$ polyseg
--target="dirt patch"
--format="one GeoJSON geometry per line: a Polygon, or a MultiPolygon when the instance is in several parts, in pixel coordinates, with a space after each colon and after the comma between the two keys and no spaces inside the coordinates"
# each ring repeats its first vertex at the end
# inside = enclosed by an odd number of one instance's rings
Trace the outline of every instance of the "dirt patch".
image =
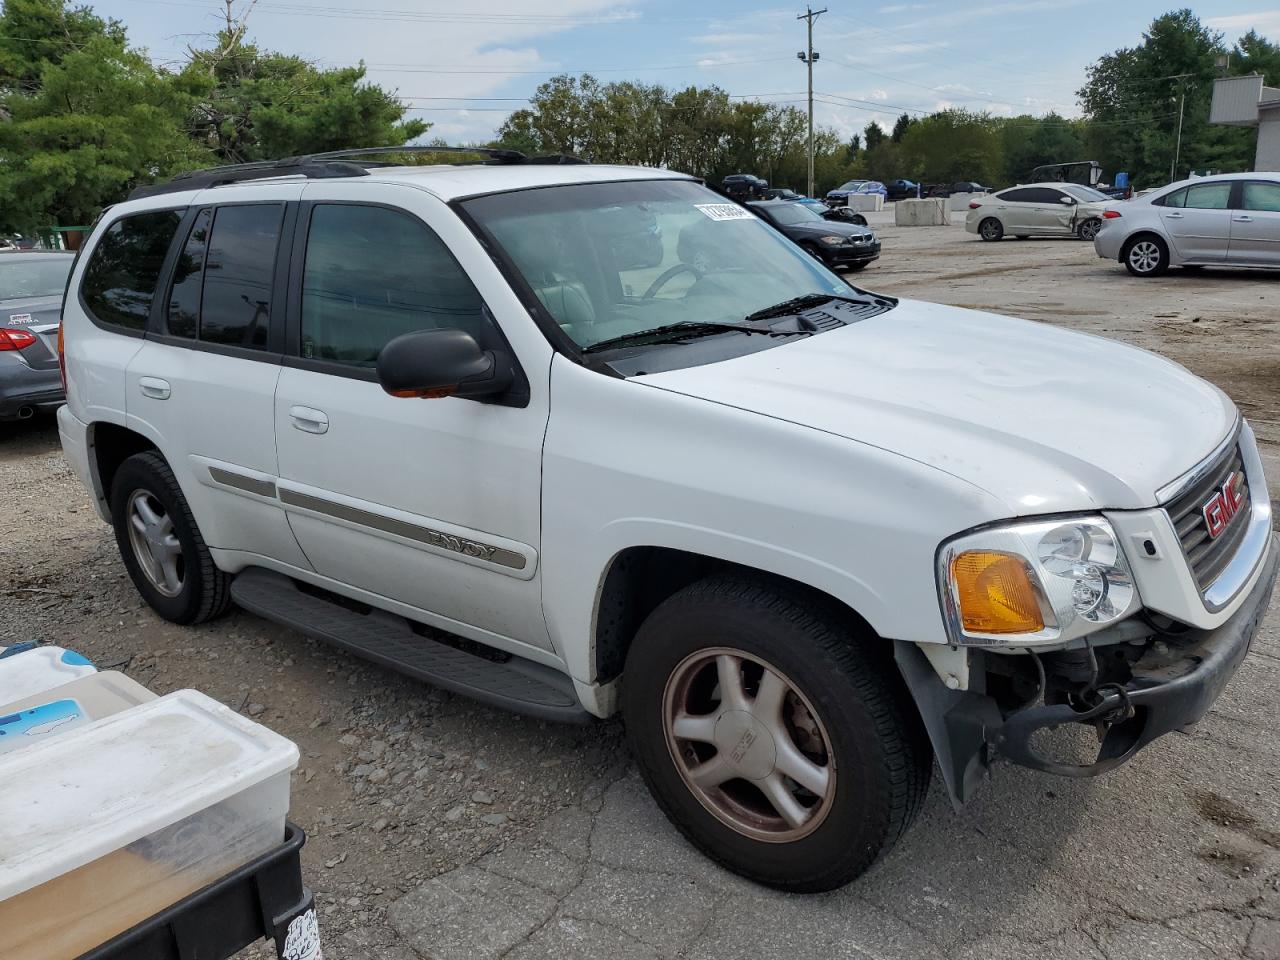
{"type": "Polygon", "coordinates": [[[1274,849],[1280,850],[1280,833],[1261,826],[1255,816],[1234,802],[1211,791],[1196,790],[1189,795],[1195,808],[1202,819],[1226,828],[1274,849]]]}

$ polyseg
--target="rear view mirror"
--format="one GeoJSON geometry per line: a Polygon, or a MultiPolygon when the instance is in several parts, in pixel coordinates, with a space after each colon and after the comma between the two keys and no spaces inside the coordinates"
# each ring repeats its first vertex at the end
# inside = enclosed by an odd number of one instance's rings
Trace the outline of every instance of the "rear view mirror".
{"type": "Polygon", "coordinates": [[[510,358],[500,351],[484,350],[471,334],[459,329],[431,329],[405,334],[390,341],[380,351],[377,362],[377,373],[380,384],[387,393],[399,397],[438,398],[453,396],[464,398],[488,397],[504,393],[513,385],[514,373],[510,358]]]}

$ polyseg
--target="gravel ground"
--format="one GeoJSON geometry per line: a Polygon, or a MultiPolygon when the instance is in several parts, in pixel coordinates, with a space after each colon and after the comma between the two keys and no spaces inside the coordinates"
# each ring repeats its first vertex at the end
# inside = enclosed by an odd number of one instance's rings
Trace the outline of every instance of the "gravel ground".
{"type": "MultiPolygon", "coordinates": [[[[570,730],[504,715],[418,684],[240,612],[198,629],[173,628],[146,610],[125,577],[113,541],[60,456],[55,426],[48,419],[0,426],[0,643],[36,638],[73,647],[161,692],[195,686],[297,741],[303,756],[293,786],[292,817],[309,832],[303,863],[319,901],[328,958],[739,957],[1024,957],[1280,957],[1280,705],[1280,616],[1269,614],[1260,641],[1222,700],[1193,734],[1168,736],[1112,777],[1085,783],[1054,780],[1006,767],[967,810],[954,814],[936,782],[922,820],[893,856],[847,890],[823,897],[786,897],[751,887],[711,866],[675,837],[638,785],[617,723],[570,730]]],[[[876,213],[885,255],[855,281],[878,291],[1017,315],[1131,342],[1164,353],[1222,386],[1256,426],[1273,478],[1280,449],[1280,276],[1209,270],[1138,282],[1076,241],[979,242],[959,228],[898,228],[876,213]]]]}

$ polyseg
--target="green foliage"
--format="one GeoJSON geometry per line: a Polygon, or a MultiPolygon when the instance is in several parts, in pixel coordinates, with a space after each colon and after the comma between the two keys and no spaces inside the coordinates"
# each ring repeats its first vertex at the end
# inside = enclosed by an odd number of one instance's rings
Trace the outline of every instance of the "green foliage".
{"type": "Polygon", "coordinates": [[[298,57],[266,51],[243,41],[243,28],[222,31],[213,49],[194,51],[181,79],[204,93],[189,119],[193,137],[221,162],[235,163],[359,146],[400,145],[424,133],[429,125],[419,120],[403,120],[406,108],[394,95],[377,86],[364,83],[364,66],[322,70],[298,57]]]}
{"type": "MultiPolygon", "coordinates": [[[[1088,70],[1087,82],[1077,94],[1089,122],[1084,139],[1087,150],[1109,172],[1127,169],[1138,184],[1160,184],[1168,181],[1175,154],[1181,96],[1185,94],[1180,152],[1175,177],[1185,177],[1190,169],[1244,170],[1252,164],[1254,132],[1207,123],[1217,56],[1227,52],[1221,34],[1207,29],[1189,9],[1180,9],[1156,18],[1143,36],[1141,44],[1104,56],[1088,70]]],[[[1276,48],[1254,34],[1246,39],[1250,53],[1242,51],[1245,66],[1252,57],[1267,70],[1275,67],[1276,48]]]]}
{"type": "Polygon", "coordinates": [[[1002,151],[1001,136],[990,116],[952,108],[906,124],[898,147],[905,172],[897,174],[926,183],[939,183],[968,179],[991,184],[1002,176],[1002,151]]]}
{"type": "Polygon", "coordinates": [[[1041,118],[1026,115],[1018,116],[1000,123],[998,128],[1002,160],[1000,172],[990,180],[977,179],[985,184],[1025,182],[1034,168],[1041,165],[1091,159],[1085,146],[1086,126],[1082,121],[1067,120],[1053,112],[1041,118]]]}
{"type": "Polygon", "coordinates": [[[5,0],[0,18],[0,91],[32,93],[38,89],[44,67],[61,63],[65,57],[94,38],[108,37],[122,48],[125,42],[124,28],[116,20],[106,21],[96,16],[88,6],[67,7],[65,0],[5,0]]]}
{"type": "Polygon", "coordinates": [[[43,64],[37,93],[8,95],[4,101],[11,121],[0,124],[0,231],[28,231],[55,223],[77,226],[91,221],[106,204],[122,199],[136,185],[208,162],[208,155],[185,134],[184,121],[195,99],[170,77],[158,73],[142,55],[124,48],[117,38],[103,33],[62,56],[60,62],[43,64]]]}

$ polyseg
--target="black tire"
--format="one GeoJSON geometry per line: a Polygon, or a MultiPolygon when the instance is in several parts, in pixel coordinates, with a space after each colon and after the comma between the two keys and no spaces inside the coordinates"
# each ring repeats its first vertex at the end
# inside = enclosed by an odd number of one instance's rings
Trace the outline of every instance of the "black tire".
{"type": "Polygon", "coordinates": [[[994,217],[988,217],[980,222],[978,229],[979,236],[985,241],[994,242],[1003,239],[1004,233],[1004,229],[1001,221],[994,217]]]}
{"type": "MultiPolygon", "coordinates": [[[[838,888],[860,875],[890,850],[917,816],[928,788],[933,758],[920,718],[891,659],[876,637],[858,636],[836,611],[823,608],[809,597],[771,583],[744,578],[718,577],[697,582],[668,598],[641,625],[627,658],[622,691],[622,711],[632,749],[647,785],[671,822],[698,848],[725,867],[759,883],[794,892],[817,892],[838,888]],[[709,810],[688,785],[667,742],[667,683],[698,651],[728,647],[773,665],[811,705],[830,742],[829,758],[834,762],[834,787],[824,818],[808,833],[785,843],[747,837],[709,810]]],[[[728,782],[746,787],[745,779],[728,782]]]]}
{"type": "Polygon", "coordinates": [[[849,218],[851,223],[861,226],[867,226],[868,222],[864,215],[855,213],[854,215],[849,218]]]}
{"type": "Polygon", "coordinates": [[[1094,240],[1101,226],[1101,219],[1096,217],[1091,217],[1081,222],[1077,227],[1076,233],[1079,239],[1090,242],[1094,240]]]}
{"type": "Polygon", "coordinates": [[[195,624],[218,617],[229,608],[231,577],[216,567],[171,468],[159,453],[153,451],[132,455],[120,465],[113,480],[110,501],[114,531],[121,558],[136,588],[156,613],[165,619],[178,624],[195,624]],[[135,550],[130,533],[130,501],[139,492],[146,492],[162,507],[180,547],[182,576],[180,589],[172,596],[165,595],[148,577],[135,550]]]}
{"type": "Polygon", "coordinates": [[[813,258],[825,264],[826,262],[819,247],[814,243],[801,243],[801,247],[813,258]]]}
{"type": "Polygon", "coordinates": [[[1143,278],[1155,277],[1164,274],[1169,266],[1169,249],[1161,238],[1153,234],[1141,234],[1127,241],[1122,249],[1120,258],[1131,275],[1143,278]]]}

